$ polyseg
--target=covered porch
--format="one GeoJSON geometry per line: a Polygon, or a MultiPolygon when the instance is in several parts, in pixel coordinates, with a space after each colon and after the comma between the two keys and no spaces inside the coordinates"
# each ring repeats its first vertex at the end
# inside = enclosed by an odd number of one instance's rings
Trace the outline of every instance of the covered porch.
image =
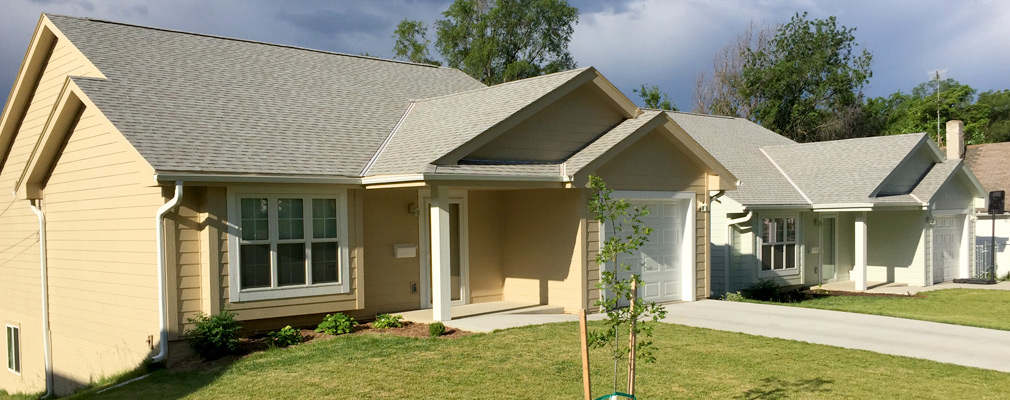
{"type": "MultiPolygon", "coordinates": [[[[451,320],[441,321],[448,327],[473,332],[491,332],[497,330],[518,327],[544,324],[548,323],[577,321],[578,317],[572,314],[565,314],[563,307],[557,306],[505,301],[489,302],[450,306],[451,320]]],[[[423,309],[399,313],[408,321],[418,323],[431,323],[435,321],[432,309],[423,309]]],[[[602,314],[590,315],[590,319],[596,319],[603,318],[602,314]]]]}

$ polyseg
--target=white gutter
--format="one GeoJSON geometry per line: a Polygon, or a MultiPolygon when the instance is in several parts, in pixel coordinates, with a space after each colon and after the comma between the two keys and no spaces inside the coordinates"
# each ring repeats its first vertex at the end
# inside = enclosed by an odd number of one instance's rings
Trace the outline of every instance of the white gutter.
{"type": "Polygon", "coordinates": [[[732,235],[733,231],[733,226],[739,224],[747,222],[753,217],[753,211],[749,211],[744,217],[727,220],[727,231],[724,264],[725,280],[724,284],[726,293],[730,292],[730,282],[731,250],[733,239],[732,235]]]}
{"type": "Polygon", "coordinates": [[[174,197],[158,209],[156,216],[157,266],[158,284],[159,328],[160,332],[159,351],[156,355],[152,357],[152,362],[161,362],[166,358],[168,349],[167,336],[167,313],[166,306],[167,302],[166,289],[166,268],[164,221],[164,216],[172,209],[179,205],[182,199],[183,193],[183,181],[176,181],[174,197]]]}
{"type": "Polygon", "coordinates": [[[53,372],[52,361],[51,340],[49,320],[48,302],[47,261],[46,234],[46,222],[44,212],[36,206],[34,202],[29,206],[38,218],[39,224],[40,269],[42,308],[43,341],[45,361],[46,394],[42,398],[49,397],[53,392],[53,372]]]}

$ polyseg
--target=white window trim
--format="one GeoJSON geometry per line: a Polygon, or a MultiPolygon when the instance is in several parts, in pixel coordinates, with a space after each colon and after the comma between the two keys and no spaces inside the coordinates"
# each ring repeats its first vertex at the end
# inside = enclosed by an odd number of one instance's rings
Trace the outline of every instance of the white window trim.
{"type": "MultiPolygon", "coordinates": [[[[282,189],[278,188],[268,189],[257,187],[228,187],[227,192],[228,213],[229,285],[229,301],[233,303],[252,301],[341,294],[350,293],[350,270],[347,193],[347,189],[326,190],[282,189]],[[337,198],[337,218],[339,262],[339,279],[338,283],[309,284],[298,286],[246,289],[240,289],[239,268],[240,220],[239,197],[276,197],[288,195],[297,198],[337,198]]],[[[306,274],[306,282],[311,282],[311,267],[306,274]]],[[[276,275],[272,272],[273,283],[276,287],[276,275]]],[[[311,221],[307,221],[305,226],[311,226],[311,221]]],[[[307,236],[306,243],[311,240],[307,236]]],[[[276,223],[271,221],[271,226],[276,223]]]]}
{"type": "Polygon", "coordinates": [[[802,269],[801,251],[802,227],[802,221],[798,213],[782,213],[780,214],[757,215],[756,221],[758,228],[758,233],[756,236],[756,249],[758,276],[759,278],[776,277],[783,277],[799,275],[802,269]],[[795,264],[793,268],[787,268],[780,270],[774,270],[766,271],[762,269],[764,240],[763,242],[764,219],[775,219],[777,218],[794,218],[796,226],[796,238],[794,250],[795,254],[794,256],[795,264]]]}
{"type": "Polygon", "coordinates": [[[16,375],[20,376],[21,372],[20,370],[22,366],[21,360],[23,359],[22,354],[22,334],[19,325],[5,324],[5,348],[7,343],[7,331],[12,328],[17,331],[17,342],[16,346],[17,366],[18,370],[11,369],[9,356],[10,352],[10,348],[7,348],[7,353],[8,357],[7,362],[7,367],[8,371],[16,375]]]}

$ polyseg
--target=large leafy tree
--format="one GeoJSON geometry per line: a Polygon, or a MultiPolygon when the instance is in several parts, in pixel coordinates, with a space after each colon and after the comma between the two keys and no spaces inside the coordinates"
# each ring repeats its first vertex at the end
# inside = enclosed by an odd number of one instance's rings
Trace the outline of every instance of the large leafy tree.
{"type": "Polygon", "coordinates": [[[642,100],[646,108],[675,111],[679,111],[675,104],[670,99],[667,93],[663,92],[657,85],[648,86],[643,83],[639,89],[632,89],[642,100]]]}
{"type": "Polygon", "coordinates": [[[713,61],[713,71],[700,73],[697,77],[694,93],[694,100],[693,111],[699,113],[732,116],[750,119],[756,102],[754,98],[744,97],[741,93],[743,82],[742,72],[746,61],[745,56],[750,52],[764,51],[778,27],[765,25],[756,26],[752,21],[741,34],[734,40],[717,53],[713,61]]]}
{"type": "MultiPolygon", "coordinates": [[[[444,18],[435,22],[436,35],[435,48],[448,66],[460,69],[486,84],[495,84],[574,68],[576,64],[567,48],[578,19],[578,10],[563,0],[455,0],[443,14],[444,18]]],[[[399,24],[394,36],[397,40],[394,52],[397,57],[422,62],[428,59],[428,43],[425,37],[427,29],[421,21],[405,20],[399,24]]]]}
{"type": "Polygon", "coordinates": [[[871,131],[853,132],[848,129],[874,125],[858,121],[869,120],[862,108],[862,89],[872,75],[870,68],[871,54],[866,50],[858,51],[853,33],[855,29],[839,25],[833,16],[826,19],[810,19],[805,14],[795,14],[789,22],[779,27],[773,39],[762,49],[748,49],[742,54],[745,60],[741,75],[740,94],[743,98],[751,99],[753,104],[752,117],[766,127],[800,142],[868,135],[871,131]]]}
{"type": "Polygon", "coordinates": [[[897,134],[917,132],[926,132],[932,134],[937,143],[943,143],[944,137],[943,123],[952,119],[959,119],[965,122],[966,141],[971,144],[987,142],[982,136],[982,131],[988,124],[988,108],[983,105],[976,105],[974,100],[976,91],[968,85],[962,84],[953,79],[947,79],[939,82],[939,98],[937,94],[937,81],[929,81],[919,84],[908,94],[897,92],[885,99],[881,98],[873,99],[868,103],[879,104],[885,110],[886,126],[882,132],[888,134],[897,134]],[[938,128],[937,112],[939,111],[940,127],[938,128]]]}

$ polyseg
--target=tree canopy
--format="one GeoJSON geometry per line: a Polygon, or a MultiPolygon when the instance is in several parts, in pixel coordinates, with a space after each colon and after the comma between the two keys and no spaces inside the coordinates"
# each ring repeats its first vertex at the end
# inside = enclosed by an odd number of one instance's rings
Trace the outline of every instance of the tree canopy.
{"type": "Polygon", "coordinates": [[[870,68],[871,54],[866,50],[858,51],[853,33],[855,29],[839,25],[833,16],[826,19],[807,19],[807,13],[794,15],[790,21],[778,28],[774,37],[764,49],[747,49],[744,54],[745,61],[742,71],[741,96],[756,99],[752,117],[767,128],[800,142],[835,138],[831,126],[848,125],[850,129],[863,124],[837,120],[841,116],[862,113],[857,107],[862,103],[862,89],[872,75],[870,68]]]}
{"type": "MultiPolygon", "coordinates": [[[[567,48],[578,19],[578,10],[565,0],[455,0],[443,14],[443,18],[434,23],[436,32],[435,49],[447,66],[460,69],[481,82],[491,85],[574,68],[576,64],[567,48]]],[[[394,33],[396,57],[416,62],[435,63],[430,58],[429,42],[426,38],[427,28],[422,21],[403,19],[394,33]]]]}
{"type": "Polygon", "coordinates": [[[633,92],[637,93],[644,103],[645,108],[678,111],[678,109],[675,104],[671,101],[667,93],[661,91],[657,85],[648,86],[643,83],[639,89],[633,89],[633,92]]]}

